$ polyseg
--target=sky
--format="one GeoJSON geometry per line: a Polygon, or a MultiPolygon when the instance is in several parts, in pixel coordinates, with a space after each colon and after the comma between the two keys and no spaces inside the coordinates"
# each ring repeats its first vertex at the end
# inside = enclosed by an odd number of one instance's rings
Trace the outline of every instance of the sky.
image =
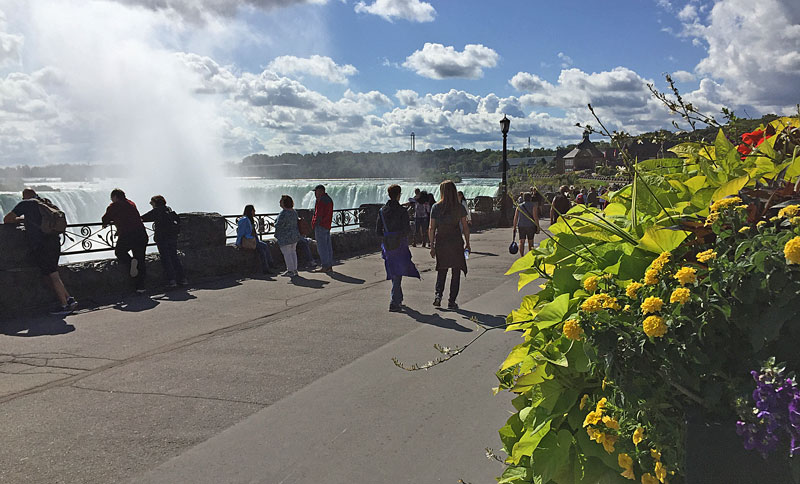
{"type": "Polygon", "coordinates": [[[511,118],[510,147],[554,147],[580,141],[581,130],[575,123],[595,124],[586,106],[591,103],[608,128],[635,133],[670,127],[675,118],[650,94],[647,84],[666,90],[665,74],[671,74],[686,101],[716,117],[725,106],[742,116],[796,113],[800,81],[800,2],[793,0],[617,0],[613,2],[518,0],[495,2],[482,0],[0,0],[0,166],[64,163],[144,163],[146,169],[155,171],[164,160],[181,159],[185,164],[236,161],[252,153],[320,152],[345,150],[390,152],[410,149],[410,132],[416,133],[416,150],[447,148],[500,149],[500,118],[511,118]]]}

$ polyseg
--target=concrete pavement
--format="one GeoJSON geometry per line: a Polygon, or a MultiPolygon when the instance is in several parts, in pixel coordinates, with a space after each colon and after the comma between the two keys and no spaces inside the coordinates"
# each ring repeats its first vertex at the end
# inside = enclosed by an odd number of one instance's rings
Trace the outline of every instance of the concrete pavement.
{"type": "Polygon", "coordinates": [[[428,371],[406,372],[393,366],[392,356],[409,363],[427,361],[439,355],[431,345],[461,346],[476,335],[473,317],[487,325],[499,324],[522,297],[516,290],[516,280],[502,275],[515,258],[506,252],[511,230],[492,230],[474,235],[469,277],[462,281],[459,313],[432,308],[433,263],[425,249],[412,249],[424,280],[404,280],[406,314],[387,313],[389,286],[379,254],[344,260],[332,276],[306,273],[294,284],[280,276],[270,280],[222,280],[186,291],[173,291],[102,306],[58,321],[46,317],[17,321],[0,336],[0,482],[28,483],[161,482],[259,482],[263,483],[348,482],[490,482],[502,467],[484,458],[484,447],[500,447],[497,433],[511,409],[508,395],[491,396],[493,373],[520,336],[492,329],[463,354],[428,371]]]}

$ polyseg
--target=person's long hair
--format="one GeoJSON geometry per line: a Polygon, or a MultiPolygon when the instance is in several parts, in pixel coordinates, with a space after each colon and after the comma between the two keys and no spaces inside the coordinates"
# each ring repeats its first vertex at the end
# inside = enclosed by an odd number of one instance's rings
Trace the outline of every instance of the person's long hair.
{"type": "Polygon", "coordinates": [[[250,204],[249,204],[244,207],[243,216],[247,217],[250,220],[254,227],[255,227],[254,215],[255,211],[254,205],[250,204]]]}
{"type": "Polygon", "coordinates": [[[446,212],[460,205],[457,188],[454,182],[450,180],[445,180],[439,185],[440,195],[439,203],[442,203],[443,209],[446,212]]]}

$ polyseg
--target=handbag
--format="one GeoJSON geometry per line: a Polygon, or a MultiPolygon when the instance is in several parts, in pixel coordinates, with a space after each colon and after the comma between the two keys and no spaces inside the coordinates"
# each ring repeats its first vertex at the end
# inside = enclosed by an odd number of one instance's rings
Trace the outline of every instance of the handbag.
{"type": "Polygon", "coordinates": [[[518,253],[518,244],[514,241],[512,241],[508,248],[509,252],[509,253],[513,255],[518,253]]]}
{"type": "Polygon", "coordinates": [[[242,240],[241,247],[248,250],[255,250],[257,245],[257,242],[255,237],[251,238],[243,238],[242,240]]]}

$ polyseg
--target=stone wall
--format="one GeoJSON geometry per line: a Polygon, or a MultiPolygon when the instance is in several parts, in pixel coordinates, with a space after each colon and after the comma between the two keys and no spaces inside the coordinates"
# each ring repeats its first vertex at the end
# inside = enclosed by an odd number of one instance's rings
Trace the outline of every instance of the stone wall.
{"type": "MultiPolygon", "coordinates": [[[[187,278],[191,281],[234,275],[246,277],[261,272],[256,252],[239,249],[227,242],[225,220],[217,213],[181,213],[182,220],[179,247],[187,278]]],[[[55,305],[54,295],[44,283],[38,270],[28,256],[24,231],[17,226],[0,224],[0,319],[7,319],[55,305]]],[[[114,258],[67,264],[60,266],[60,275],[71,294],[81,302],[89,305],[132,292],[132,281],[114,258]]],[[[380,242],[374,231],[375,220],[371,216],[377,217],[377,208],[370,207],[371,212],[360,219],[361,229],[342,231],[334,229],[331,236],[336,258],[379,250],[380,242]]],[[[163,272],[158,253],[147,255],[147,286],[154,288],[164,283],[163,272]]],[[[473,228],[497,225],[498,213],[473,213],[473,228]]],[[[273,260],[278,264],[283,265],[283,257],[275,241],[267,239],[273,260]]],[[[312,252],[317,259],[316,243],[311,241],[312,252]]],[[[113,257],[113,252],[107,252],[98,256],[113,257]]],[[[303,263],[303,257],[301,252],[299,258],[303,263]]]]}

